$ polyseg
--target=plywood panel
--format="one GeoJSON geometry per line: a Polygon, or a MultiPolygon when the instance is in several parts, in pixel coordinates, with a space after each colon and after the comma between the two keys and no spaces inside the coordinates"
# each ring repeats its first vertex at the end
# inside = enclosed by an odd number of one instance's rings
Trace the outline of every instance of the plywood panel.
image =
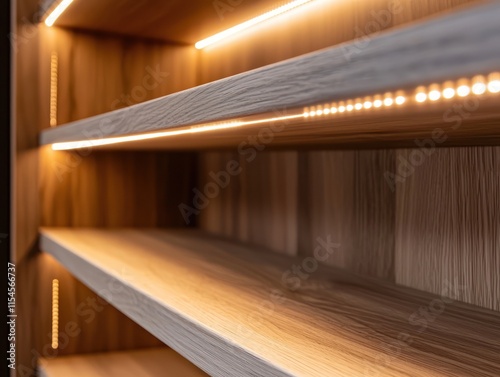
{"type": "Polygon", "coordinates": [[[430,156],[425,155],[423,150],[402,150],[398,152],[397,182],[396,261],[396,281],[401,284],[431,292],[440,293],[452,284],[459,288],[453,294],[462,301],[500,311],[500,148],[494,148],[469,148],[433,150],[430,156]]]}

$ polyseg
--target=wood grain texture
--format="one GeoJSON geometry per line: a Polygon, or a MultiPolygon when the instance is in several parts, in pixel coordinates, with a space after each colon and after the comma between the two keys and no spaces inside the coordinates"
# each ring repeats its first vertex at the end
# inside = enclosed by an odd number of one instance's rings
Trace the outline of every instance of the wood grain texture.
{"type": "Polygon", "coordinates": [[[303,255],[313,255],[315,241],[318,237],[325,238],[329,236],[340,246],[325,262],[357,273],[386,279],[394,282],[394,242],[395,196],[384,180],[385,171],[393,171],[395,152],[390,150],[381,151],[353,151],[303,152],[300,156],[300,193],[297,199],[300,207],[297,230],[298,234],[299,252],[303,255]]]}
{"type": "Polygon", "coordinates": [[[341,246],[324,262],[358,273],[394,281],[394,246],[395,194],[391,191],[384,178],[384,172],[394,170],[395,152],[390,150],[371,151],[280,152],[257,152],[254,161],[246,162],[246,156],[228,152],[208,152],[200,155],[200,176],[197,188],[203,192],[206,184],[214,181],[212,173],[224,172],[229,161],[238,161],[241,165],[241,174],[231,178],[228,184],[199,214],[199,227],[209,232],[235,238],[240,241],[264,247],[282,253],[309,256],[313,254],[317,237],[330,237],[341,246]]]}
{"type": "Polygon", "coordinates": [[[216,182],[215,177],[223,175],[228,171],[227,166],[230,161],[235,161],[239,167],[239,174],[232,176],[226,186],[220,189],[219,194],[209,201],[207,207],[202,209],[198,217],[200,227],[209,231],[238,239],[247,243],[265,247],[274,251],[293,255],[297,254],[297,216],[298,204],[296,199],[298,185],[297,152],[284,152],[271,154],[262,152],[247,145],[243,150],[244,154],[228,152],[216,152],[200,154],[199,163],[199,176],[196,188],[204,193],[207,186],[216,182]]]}
{"type": "Polygon", "coordinates": [[[23,16],[18,20],[16,98],[15,231],[16,247],[14,257],[17,265],[18,291],[18,313],[24,324],[18,327],[17,370],[22,376],[35,376],[37,357],[125,349],[160,345],[159,341],[110,305],[105,303],[50,257],[40,254],[37,246],[38,230],[41,223],[48,225],[145,226],[180,225],[173,218],[157,211],[159,207],[167,208],[182,198],[183,190],[176,191],[184,178],[189,179],[191,173],[172,175],[176,166],[183,167],[188,173],[189,158],[174,156],[175,164],[165,156],[120,154],[114,156],[95,153],[89,150],[57,155],[37,148],[39,131],[49,125],[49,111],[50,55],[55,52],[59,58],[58,86],[59,96],[58,118],[62,121],[70,121],[98,114],[126,104],[116,102],[139,91],[149,66],[171,74],[153,88],[152,81],[148,81],[149,90],[126,101],[137,102],[193,86],[196,75],[189,48],[169,46],[157,42],[97,36],[29,24],[33,2],[19,0],[18,7],[23,16]],[[54,278],[59,278],[61,292],[60,303],[61,337],[66,325],[73,322],[82,330],[77,337],[73,337],[56,351],[50,347],[51,317],[51,283],[54,278]],[[143,194],[150,198],[147,202],[136,199],[143,194]],[[161,192],[167,183],[174,188],[161,192]],[[85,101],[81,102],[74,101],[78,94],[85,101]],[[98,305],[99,311],[93,310],[91,305],[98,305]],[[176,185],[170,185],[170,180],[175,179],[176,185]]]}
{"type": "Polygon", "coordinates": [[[461,286],[458,298],[462,301],[500,311],[500,148],[460,148],[435,150],[432,155],[423,159],[423,163],[418,165],[408,164],[420,150],[398,150],[398,172],[405,172],[397,184],[396,259],[396,283],[431,292],[441,292],[446,284],[452,283],[461,286]]]}
{"type": "MultiPolygon", "coordinates": [[[[213,2],[200,0],[187,3],[182,1],[138,0],[103,1],[99,0],[87,0],[80,2],[74,2],[57,20],[55,25],[62,27],[115,34],[131,37],[139,37],[156,39],[176,43],[193,44],[198,41],[273,9],[283,3],[274,0],[230,1],[213,2]]],[[[61,0],[46,0],[41,3],[41,9],[53,9],[61,0]]]]}
{"type": "Polygon", "coordinates": [[[358,39],[357,47],[347,51],[354,55],[370,43],[371,38],[375,37],[381,32],[431,16],[436,16],[468,4],[479,3],[475,0],[423,0],[419,1],[409,0],[350,0],[320,1],[316,0],[294,13],[289,13],[281,19],[277,18],[267,24],[263,24],[241,35],[200,51],[200,79],[202,84],[302,55],[358,39]]]}
{"type": "MultiPolygon", "coordinates": [[[[41,83],[44,91],[49,91],[50,54],[55,53],[58,57],[58,124],[70,122],[134,105],[192,87],[196,85],[196,56],[194,47],[168,45],[162,42],[140,39],[122,39],[114,36],[96,35],[79,31],[72,31],[54,28],[43,28],[43,47],[41,63],[45,65],[41,83]]],[[[49,103],[48,98],[43,101],[42,116],[47,120],[41,127],[48,128],[48,118],[49,103]]],[[[95,133],[110,126],[107,123],[101,123],[95,133]]],[[[85,138],[93,134],[85,134],[85,138]]]]}
{"type": "Polygon", "coordinates": [[[106,227],[127,226],[131,227],[160,226],[178,227],[186,225],[177,207],[180,202],[191,202],[193,194],[189,191],[196,183],[196,155],[188,153],[158,154],[150,152],[141,153],[96,151],[87,156],[80,156],[76,154],[55,152],[47,148],[41,150],[42,164],[40,178],[42,215],[40,219],[42,226],[95,226],[106,227]]]}
{"type": "Polygon", "coordinates": [[[39,369],[40,373],[40,377],[65,377],[70,375],[77,377],[155,377],[159,376],[172,377],[196,377],[209,376],[200,370],[169,348],[153,348],[143,350],[123,352],[70,356],[52,359],[41,359],[39,369]]]}
{"type": "Polygon", "coordinates": [[[326,376],[374,375],[375,371],[385,376],[499,376],[500,366],[497,356],[500,349],[500,314],[490,311],[441,299],[435,295],[398,287],[385,282],[353,275],[331,267],[319,267],[297,285],[283,285],[283,274],[301,260],[261,251],[247,246],[204,235],[200,232],[148,230],[43,229],[41,241],[41,248],[53,255],[95,291],[102,291],[112,279],[123,289],[111,296],[111,302],[192,362],[213,376],[326,376]],[[434,320],[415,321],[421,309],[431,308],[434,320]],[[401,341],[398,352],[388,355],[388,346],[401,341]],[[127,270],[127,276],[119,275],[119,270],[127,270]]]}
{"type": "Polygon", "coordinates": [[[36,362],[32,368],[30,348],[41,346],[42,331],[38,331],[39,317],[36,313],[36,309],[40,308],[38,298],[33,293],[33,286],[30,277],[38,275],[37,265],[32,256],[37,246],[40,210],[38,199],[38,187],[35,183],[38,179],[38,155],[37,151],[40,113],[38,98],[40,94],[38,90],[39,74],[37,67],[39,60],[38,52],[39,48],[38,28],[30,23],[30,16],[36,9],[37,3],[33,0],[18,0],[11,5],[17,9],[17,19],[13,29],[19,39],[14,41],[15,55],[14,84],[15,122],[12,131],[15,139],[12,148],[14,152],[13,169],[13,252],[11,256],[12,260],[16,265],[17,274],[16,303],[17,314],[23,317],[27,326],[17,326],[16,342],[17,370],[24,366],[31,369],[36,368],[36,362]]]}
{"type": "MultiPolygon", "coordinates": [[[[45,144],[64,141],[86,140],[82,132],[99,133],[100,137],[138,133],[270,112],[281,108],[289,109],[332,100],[353,98],[403,88],[414,88],[422,84],[497,71],[500,52],[495,48],[500,29],[497,20],[500,13],[500,5],[494,2],[444,17],[379,35],[355,56],[348,59],[345,50],[348,45],[334,47],[204,85],[122,110],[72,123],[42,133],[40,143],[45,144]],[[103,130],[101,126],[103,121],[108,126],[103,130]],[[479,22],[482,28],[476,27],[479,22]]],[[[494,127],[490,136],[496,136],[494,127]]]]}

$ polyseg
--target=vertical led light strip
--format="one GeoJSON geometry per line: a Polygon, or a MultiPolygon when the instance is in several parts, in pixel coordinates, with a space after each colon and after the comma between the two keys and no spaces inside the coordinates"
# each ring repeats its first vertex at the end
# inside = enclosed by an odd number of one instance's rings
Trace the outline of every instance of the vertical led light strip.
{"type": "Polygon", "coordinates": [[[256,17],[214,35],[202,40],[197,42],[194,46],[198,49],[202,49],[206,47],[238,33],[260,23],[303,5],[312,1],[313,0],[296,0],[289,3],[256,17]]]}
{"type": "Polygon", "coordinates": [[[59,283],[58,279],[53,279],[52,284],[52,345],[51,345],[53,349],[58,349],[59,322],[59,283]]]}
{"type": "Polygon", "coordinates": [[[50,76],[50,126],[54,128],[57,124],[57,113],[58,79],[58,57],[56,52],[51,53],[50,76]]]}
{"type": "Polygon", "coordinates": [[[63,0],[50,14],[45,20],[45,22],[46,26],[51,27],[57,19],[66,9],[73,1],[74,0],[63,0]]]}

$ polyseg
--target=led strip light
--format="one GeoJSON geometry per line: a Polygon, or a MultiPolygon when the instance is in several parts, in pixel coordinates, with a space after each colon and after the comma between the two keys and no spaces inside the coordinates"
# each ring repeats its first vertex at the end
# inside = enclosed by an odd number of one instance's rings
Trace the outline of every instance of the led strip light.
{"type": "Polygon", "coordinates": [[[247,29],[272,18],[280,15],[293,9],[308,3],[313,0],[295,0],[268,12],[237,25],[231,28],[225,30],[212,36],[197,42],[194,46],[198,49],[202,49],[206,47],[243,31],[247,29]]]}
{"type": "Polygon", "coordinates": [[[415,90],[413,96],[402,90],[379,95],[375,95],[363,98],[353,99],[326,104],[305,107],[302,112],[286,116],[262,118],[257,120],[241,121],[237,120],[230,122],[200,125],[182,129],[123,136],[56,143],[52,144],[52,150],[66,150],[108,145],[112,144],[184,135],[243,127],[245,126],[297,119],[309,119],[332,115],[345,114],[384,108],[399,107],[410,103],[423,104],[427,102],[436,102],[440,100],[450,100],[456,97],[466,97],[470,95],[482,96],[488,93],[495,94],[500,93],[500,73],[494,73],[487,76],[475,76],[472,80],[466,79],[461,79],[455,82],[449,81],[442,84],[434,84],[427,87],[421,85],[415,90]]]}
{"type": "Polygon", "coordinates": [[[488,92],[494,94],[500,93],[500,73],[492,73],[488,77],[480,75],[476,76],[471,80],[467,79],[461,79],[457,81],[448,81],[441,85],[435,84],[428,86],[419,86],[412,95],[404,91],[389,92],[382,95],[377,95],[331,103],[307,107],[304,110],[303,114],[306,118],[319,116],[340,114],[386,107],[399,106],[413,102],[419,104],[423,104],[427,102],[435,102],[439,100],[450,100],[456,97],[466,97],[472,94],[478,96],[486,94],[488,92]]]}
{"type": "Polygon", "coordinates": [[[58,57],[57,53],[53,52],[51,56],[50,79],[50,126],[54,128],[57,124],[57,99],[58,91],[57,93],[58,87],[58,57]]]}
{"type": "Polygon", "coordinates": [[[46,26],[51,27],[57,19],[67,8],[73,1],[74,0],[63,0],[56,6],[45,20],[45,22],[46,26]]]}
{"type": "Polygon", "coordinates": [[[58,349],[59,327],[59,283],[58,279],[53,279],[52,284],[52,343],[51,345],[53,349],[58,349]]]}

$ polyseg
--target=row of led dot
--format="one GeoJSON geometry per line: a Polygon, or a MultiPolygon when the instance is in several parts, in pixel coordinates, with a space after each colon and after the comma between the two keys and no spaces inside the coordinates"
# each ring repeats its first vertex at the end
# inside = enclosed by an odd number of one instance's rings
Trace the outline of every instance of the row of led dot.
{"type": "MultiPolygon", "coordinates": [[[[472,93],[476,95],[482,95],[488,92],[495,94],[500,92],[500,73],[493,73],[487,77],[482,75],[476,76],[471,80],[465,79],[461,79],[455,82],[449,81],[442,85],[434,84],[428,87],[423,86],[416,88],[415,101],[418,103],[423,103],[427,101],[436,101],[442,98],[447,99],[451,99],[456,96],[461,97],[466,97],[472,93]]],[[[321,105],[305,108],[303,115],[305,117],[311,117],[341,113],[371,109],[374,108],[389,107],[395,105],[401,106],[408,101],[407,94],[403,91],[399,91],[394,94],[388,93],[362,99],[343,101],[329,105],[321,105]]]]}

